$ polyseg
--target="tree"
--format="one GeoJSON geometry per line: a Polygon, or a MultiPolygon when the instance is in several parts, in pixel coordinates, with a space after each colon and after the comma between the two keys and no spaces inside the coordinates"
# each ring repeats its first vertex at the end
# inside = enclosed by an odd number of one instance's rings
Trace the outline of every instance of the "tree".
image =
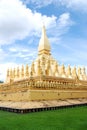
{"type": "Polygon", "coordinates": [[[0,83],[3,83],[3,81],[0,81],[0,83]]]}

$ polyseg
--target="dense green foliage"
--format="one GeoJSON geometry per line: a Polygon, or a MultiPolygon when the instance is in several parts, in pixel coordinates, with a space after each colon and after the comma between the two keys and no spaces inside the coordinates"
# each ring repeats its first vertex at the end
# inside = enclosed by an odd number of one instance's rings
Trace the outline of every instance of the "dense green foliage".
{"type": "Polygon", "coordinates": [[[0,81],[0,83],[3,83],[3,81],[0,81]]]}
{"type": "Polygon", "coordinates": [[[21,114],[17,114],[8,112],[0,111],[0,130],[87,130],[87,107],[85,106],[86,107],[71,108],[58,110],[48,111],[39,112],[35,113],[21,114]]]}

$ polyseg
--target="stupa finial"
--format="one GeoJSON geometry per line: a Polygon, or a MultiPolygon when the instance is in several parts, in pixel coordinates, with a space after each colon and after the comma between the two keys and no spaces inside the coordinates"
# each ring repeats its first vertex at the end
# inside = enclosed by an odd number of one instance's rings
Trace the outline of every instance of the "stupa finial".
{"type": "Polygon", "coordinates": [[[44,24],[42,27],[42,33],[41,37],[38,48],[39,54],[39,55],[44,54],[48,54],[49,56],[51,48],[50,45],[48,38],[46,34],[46,30],[44,24]]]}
{"type": "Polygon", "coordinates": [[[46,29],[44,24],[43,23],[42,30],[42,34],[46,35],[46,29]]]}

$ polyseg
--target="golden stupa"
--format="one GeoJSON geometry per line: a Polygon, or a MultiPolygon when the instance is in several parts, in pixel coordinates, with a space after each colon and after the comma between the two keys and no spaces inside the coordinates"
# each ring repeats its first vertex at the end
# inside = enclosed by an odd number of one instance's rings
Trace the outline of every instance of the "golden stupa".
{"type": "Polygon", "coordinates": [[[23,64],[21,68],[18,67],[13,69],[8,69],[7,72],[6,82],[0,85],[0,100],[3,101],[37,101],[50,100],[67,99],[86,98],[87,98],[87,77],[85,68],[75,68],[77,67],[71,68],[70,64],[68,67],[63,66],[65,65],[59,65],[56,60],[52,57],[51,52],[51,47],[48,38],[46,34],[46,30],[44,26],[43,25],[42,31],[42,35],[39,43],[38,50],[38,55],[35,61],[33,62],[32,62],[31,66],[27,65],[26,64],[25,68],[23,64]]]}

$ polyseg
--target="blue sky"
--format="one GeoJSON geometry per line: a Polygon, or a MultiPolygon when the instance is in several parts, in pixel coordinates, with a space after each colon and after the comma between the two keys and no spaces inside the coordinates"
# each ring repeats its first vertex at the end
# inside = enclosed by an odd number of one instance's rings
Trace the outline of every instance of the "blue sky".
{"type": "Polygon", "coordinates": [[[12,67],[12,68],[23,65],[28,64],[30,65],[33,60],[37,57],[38,52],[37,50],[39,41],[41,34],[41,29],[44,22],[47,32],[47,35],[49,38],[52,50],[51,50],[53,57],[57,60],[60,65],[65,64],[66,67],[69,63],[72,66],[82,66],[80,67],[86,66],[87,69],[87,0],[34,0],[1,0],[0,3],[0,80],[4,80],[6,76],[6,71],[8,67],[12,67]]]}

